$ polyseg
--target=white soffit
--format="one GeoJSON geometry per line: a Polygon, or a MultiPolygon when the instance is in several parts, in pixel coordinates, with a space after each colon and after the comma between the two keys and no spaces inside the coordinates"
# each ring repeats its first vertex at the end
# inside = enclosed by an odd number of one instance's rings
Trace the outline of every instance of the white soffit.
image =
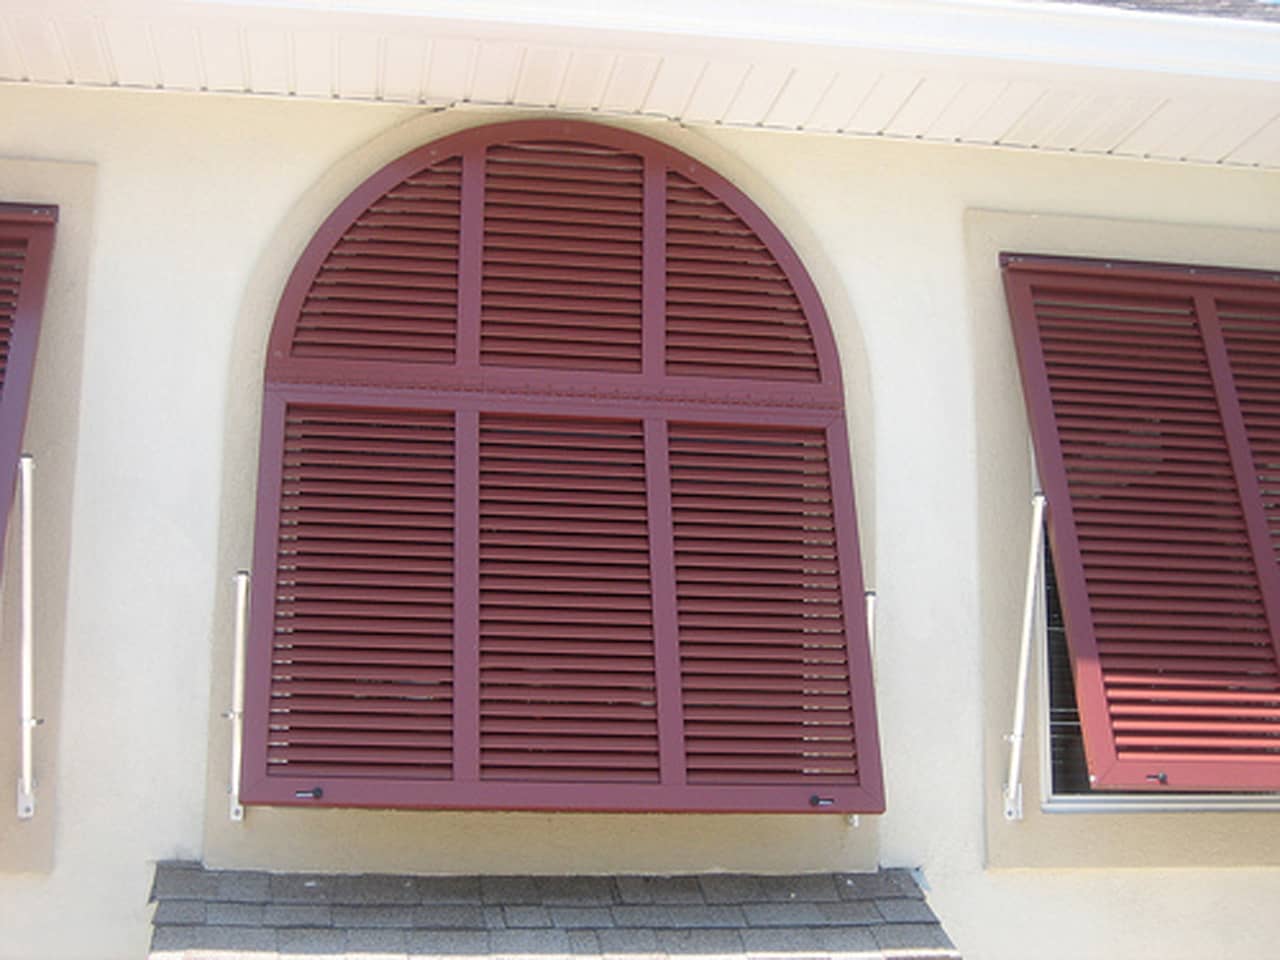
{"type": "Polygon", "coordinates": [[[481,0],[0,0],[0,81],[434,105],[466,102],[670,118],[681,122],[848,134],[1274,168],[1280,168],[1280,24],[1012,0],[481,0]]]}

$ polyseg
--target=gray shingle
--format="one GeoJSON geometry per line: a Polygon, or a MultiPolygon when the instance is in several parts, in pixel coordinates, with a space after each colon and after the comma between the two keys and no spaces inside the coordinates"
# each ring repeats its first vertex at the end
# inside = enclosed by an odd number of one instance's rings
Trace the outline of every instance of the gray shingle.
{"type": "Polygon", "coordinates": [[[545,907],[538,905],[536,906],[508,906],[500,908],[505,921],[505,926],[513,928],[545,928],[552,926],[551,912],[545,907]]]}
{"type": "Polygon", "coordinates": [[[278,948],[277,931],[271,929],[250,927],[205,925],[197,927],[164,927],[156,930],[152,945],[155,950],[172,949],[181,949],[274,951],[278,948]]]}
{"type": "Polygon", "coordinates": [[[216,891],[216,878],[205,871],[201,865],[182,862],[158,862],[151,892],[151,900],[174,899],[185,899],[208,900],[216,891]]]}
{"type": "Polygon", "coordinates": [[[279,930],[279,951],[284,958],[293,955],[329,955],[340,954],[345,950],[346,936],[344,931],[331,928],[311,928],[302,927],[279,930]]]}
{"type": "Polygon", "coordinates": [[[758,878],[761,899],[786,902],[799,900],[814,902],[834,901],[840,898],[832,877],[826,873],[813,875],[779,876],[763,876],[758,878]]]}
{"type": "MultiPolygon", "coordinates": [[[[817,954],[824,952],[825,942],[817,929],[805,927],[775,927],[769,928],[749,929],[742,931],[742,939],[746,950],[750,953],[794,953],[817,954]]],[[[874,941],[868,936],[868,940],[874,947],[874,941]]]]}
{"type": "Polygon", "coordinates": [[[545,876],[536,878],[536,885],[542,903],[551,906],[592,906],[609,905],[614,902],[614,889],[611,877],[575,876],[545,876]]]}
{"type": "Polygon", "coordinates": [[[567,933],[570,952],[576,956],[599,956],[601,952],[601,944],[596,932],[591,930],[569,930],[567,933]]]}
{"type": "Polygon", "coordinates": [[[815,905],[825,924],[835,925],[864,924],[881,922],[883,916],[877,909],[874,901],[855,900],[833,903],[822,903],[815,905]]]}
{"type": "Polygon", "coordinates": [[[652,903],[652,898],[647,877],[627,875],[615,877],[615,889],[620,901],[625,904],[647,904],[652,903]]]}
{"type": "Polygon", "coordinates": [[[923,898],[923,895],[908,871],[895,869],[863,874],[841,874],[836,879],[836,886],[842,899],[850,900],[904,897],[923,898]]]}
{"type": "Polygon", "coordinates": [[[653,929],[604,929],[596,932],[601,953],[606,954],[656,954],[659,950],[658,936],[653,929]]]}
{"type": "Polygon", "coordinates": [[[875,901],[875,906],[886,921],[898,923],[936,923],[937,919],[926,903],[922,900],[902,898],[880,899],[875,901]]]}
{"type": "Polygon", "coordinates": [[[570,942],[566,931],[557,929],[525,929],[518,930],[494,931],[490,933],[490,949],[495,955],[530,954],[570,954],[570,942]]]}
{"type": "Polygon", "coordinates": [[[258,871],[219,871],[212,873],[216,878],[216,890],[214,895],[217,900],[236,902],[265,903],[269,898],[269,874],[258,871]]]}
{"type": "Polygon", "coordinates": [[[877,949],[877,942],[873,932],[874,926],[861,926],[859,927],[833,927],[817,928],[816,933],[825,951],[833,955],[863,952],[877,949]]]}
{"type": "Polygon", "coordinates": [[[672,927],[672,920],[669,907],[656,905],[619,905],[611,909],[615,925],[621,927],[672,927]]]}
{"type": "Polygon", "coordinates": [[[422,902],[447,904],[452,903],[466,903],[477,904],[482,901],[480,877],[467,876],[465,877],[419,877],[414,880],[419,898],[422,902]]]}
{"type": "Polygon", "coordinates": [[[332,902],[347,904],[418,904],[421,899],[415,878],[403,876],[379,875],[335,876],[331,896],[332,902]]]}
{"type": "Polygon", "coordinates": [[[742,904],[764,899],[759,876],[725,874],[702,876],[699,881],[703,896],[707,903],[729,903],[742,904]]]}
{"type": "Polygon", "coordinates": [[[652,902],[656,904],[695,905],[705,903],[699,878],[695,876],[677,876],[673,877],[649,877],[649,892],[652,902]]]}
{"type": "Polygon", "coordinates": [[[489,933],[484,931],[437,930],[411,930],[406,933],[406,942],[409,953],[435,956],[468,956],[483,955],[489,952],[489,933]]]}
{"type": "Polygon", "coordinates": [[[569,907],[557,906],[550,909],[550,913],[553,925],[564,929],[609,927],[615,925],[609,908],[597,906],[593,907],[569,907]]]}
{"type": "Polygon", "coordinates": [[[203,901],[189,900],[170,900],[158,902],[153,918],[153,925],[160,926],[178,924],[202,924],[206,922],[206,905],[203,901]]]}
{"type": "Polygon", "coordinates": [[[316,928],[332,926],[331,906],[325,904],[272,904],[266,905],[264,919],[265,925],[283,928],[316,928]]]}
{"type": "Polygon", "coordinates": [[[265,904],[258,903],[214,902],[207,904],[206,915],[206,922],[215,925],[253,926],[264,926],[265,904]]]}
{"type": "Polygon", "coordinates": [[[533,877],[481,877],[481,890],[483,903],[512,904],[540,904],[543,900],[533,877]]]}
{"type": "Polygon", "coordinates": [[[345,931],[345,950],[349,953],[358,953],[404,955],[408,950],[406,933],[403,929],[375,928],[359,928],[345,931]]]}
{"type": "Polygon", "coordinates": [[[878,945],[883,949],[928,948],[950,948],[952,945],[940,926],[932,924],[904,924],[877,925],[867,928],[873,934],[878,945]]]}
{"type": "Polygon", "coordinates": [[[759,903],[746,904],[741,908],[749,925],[754,927],[763,926],[794,927],[798,926],[821,925],[827,922],[816,903],[804,901],[793,902],[759,903]]]}
{"type": "Polygon", "coordinates": [[[671,930],[657,930],[659,946],[663,951],[673,954],[708,954],[719,955],[741,953],[743,949],[742,938],[737,930],[723,929],[693,929],[671,930]]]}
{"type": "Polygon", "coordinates": [[[412,909],[412,925],[425,928],[446,929],[468,929],[483,930],[488,928],[485,911],[480,905],[460,904],[425,904],[412,909]]]}
{"type": "Polygon", "coordinates": [[[362,905],[335,905],[333,909],[333,925],[345,928],[408,928],[416,925],[417,914],[421,907],[402,904],[366,904],[362,905]]]}
{"type": "Polygon", "coordinates": [[[673,905],[667,908],[671,918],[671,925],[675,927],[692,928],[741,928],[744,924],[744,916],[741,908],[730,905],[701,905],[673,905]]]}
{"type": "Polygon", "coordinates": [[[335,878],[322,875],[293,874],[269,875],[269,900],[276,903],[301,902],[329,902],[335,878]]]}

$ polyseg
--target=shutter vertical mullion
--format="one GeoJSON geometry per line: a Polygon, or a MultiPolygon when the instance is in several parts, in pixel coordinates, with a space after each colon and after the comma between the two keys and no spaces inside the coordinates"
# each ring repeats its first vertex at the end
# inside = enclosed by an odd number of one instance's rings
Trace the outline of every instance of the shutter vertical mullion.
{"type": "Polygon", "coordinates": [[[458,282],[457,365],[460,370],[477,371],[480,365],[484,236],[485,168],[486,156],[484,147],[476,146],[463,153],[461,183],[458,264],[458,282]]]}
{"type": "Polygon", "coordinates": [[[1194,299],[1197,317],[1216,394],[1224,433],[1240,498],[1240,504],[1254,561],[1273,648],[1280,659],[1280,569],[1276,564],[1256,468],[1217,310],[1216,299],[1212,291],[1198,291],[1194,299]]]}
{"type": "Polygon", "coordinates": [[[862,574],[861,550],[855,507],[848,429],[844,416],[838,416],[826,430],[828,478],[830,484],[846,641],[848,677],[851,692],[859,788],[876,798],[883,790],[880,771],[878,730],[874,706],[874,682],[872,655],[867,618],[862,616],[865,585],[862,574]]]}
{"type": "Polygon", "coordinates": [[[455,782],[475,783],[479,778],[480,758],[479,714],[480,709],[479,630],[479,413],[473,409],[457,410],[455,424],[455,509],[453,558],[454,607],[453,750],[455,782]]]}
{"type": "Polygon", "coordinates": [[[643,220],[644,228],[642,282],[642,377],[648,383],[659,385],[665,377],[666,329],[666,165],[660,159],[650,156],[645,158],[643,202],[643,220]]]}
{"type": "Polygon", "coordinates": [[[650,417],[645,420],[645,458],[649,532],[651,598],[654,636],[655,683],[658,709],[660,777],[663,787],[684,786],[687,776],[678,624],[673,516],[667,421],[660,417],[650,417]]]}
{"type": "Polygon", "coordinates": [[[1015,269],[1016,263],[1005,265],[1006,288],[1039,478],[1047,503],[1047,523],[1069,648],[1089,774],[1092,782],[1103,782],[1118,758],[1097,644],[1097,638],[1073,507],[1039,327],[1039,320],[1032,293],[1033,276],[1015,269]]]}

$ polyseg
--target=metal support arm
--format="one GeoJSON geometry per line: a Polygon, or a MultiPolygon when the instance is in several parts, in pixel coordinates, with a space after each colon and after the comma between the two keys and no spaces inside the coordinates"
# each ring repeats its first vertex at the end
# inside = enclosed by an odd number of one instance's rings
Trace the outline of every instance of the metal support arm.
{"type": "Polygon", "coordinates": [[[243,749],[243,722],[245,651],[250,574],[242,570],[235,575],[235,607],[232,691],[232,702],[230,710],[223,715],[232,722],[229,788],[229,816],[232,821],[243,821],[244,809],[239,797],[241,784],[241,765],[243,749]]]}
{"type": "Polygon", "coordinates": [[[20,561],[20,696],[19,715],[20,737],[20,772],[17,787],[17,815],[19,819],[31,819],[35,813],[34,750],[33,739],[34,729],[44,721],[35,715],[34,690],[33,552],[33,486],[34,459],[30,454],[23,454],[19,461],[20,561]]]}
{"type": "Polygon", "coordinates": [[[1023,802],[1021,776],[1022,748],[1026,725],[1027,697],[1033,636],[1035,603],[1037,594],[1043,537],[1043,520],[1046,500],[1042,493],[1037,492],[1032,499],[1033,513],[1029,544],[1023,615],[1012,732],[1007,737],[1010,747],[1008,774],[1003,791],[1004,818],[1009,821],[1023,820],[1023,802]]]}

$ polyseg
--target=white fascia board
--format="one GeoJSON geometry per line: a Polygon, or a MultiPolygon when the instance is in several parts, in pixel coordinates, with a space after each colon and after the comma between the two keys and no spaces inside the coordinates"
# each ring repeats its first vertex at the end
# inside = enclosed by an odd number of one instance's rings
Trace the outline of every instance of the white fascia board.
{"type": "Polygon", "coordinates": [[[570,31],[563,39],[575,44],[634,47],[646,35],[655,43],[663,36],[714,41],[747,41],[753,46],[798,45],[840,53],[858,51],[925,55],[1051,66],[1110,69],[1192,77],[1280,82],[1280,24],[1138,11],[1090,5],[1014,0],[795,0],[785,5],[772,0],[392,0],[16,0],[48,15],[68,6],[88,15],[200,16],[221,13],[251,22],[263,19],[295,25],[374,28],[406,27],[457,34],[475,31],[489,36],[496,27],[518,40],[524,28],[570,31]]]}

